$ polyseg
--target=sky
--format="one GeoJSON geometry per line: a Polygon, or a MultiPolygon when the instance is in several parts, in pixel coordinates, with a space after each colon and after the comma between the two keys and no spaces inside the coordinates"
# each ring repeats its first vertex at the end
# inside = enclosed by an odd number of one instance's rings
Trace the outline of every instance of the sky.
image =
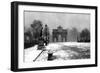
{"type": "Polygon", "coordinates": [[[75,13],[69,13],[65,12],[67,13],[55,12],[43,12],[29,11],[24,11],[24,23],[25,29],[26,31],[29,27],[30,29],[30,26],[33,22],[34,20],[38,20],[42,21],[44,27],[45,24],[49,25],[48,26],[50,31],[52,32],[52,29],[56,29],[58,26],[62,26],[64,30],[65,29],[68,29],[77,28],[77,29],[79,32],[83,29],[85,28],[90,29],[90,14],[75,13]]]}

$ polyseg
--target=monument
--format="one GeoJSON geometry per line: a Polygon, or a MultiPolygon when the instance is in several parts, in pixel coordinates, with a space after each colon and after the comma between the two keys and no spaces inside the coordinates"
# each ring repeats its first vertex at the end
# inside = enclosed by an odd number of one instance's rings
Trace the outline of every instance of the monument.
{"type": "Polygon", "coordinates": [[[59,26],[58,25],[57,29],[53,29],[52,36],[53,43],[54,42],[66,42],[67,40],[67,29],[63,29],[63,27],[59,26]]]}

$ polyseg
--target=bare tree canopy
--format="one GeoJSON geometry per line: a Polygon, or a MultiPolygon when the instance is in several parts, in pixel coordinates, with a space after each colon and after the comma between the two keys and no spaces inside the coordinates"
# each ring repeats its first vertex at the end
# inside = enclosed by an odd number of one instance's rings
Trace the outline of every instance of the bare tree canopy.
{"type": "Polygon", "coordinates": [[[85,30],[84,28],[80,34],[80,40],[84,42],[90,42],[90,31],[89,30],[85,28],[85,30]]]}

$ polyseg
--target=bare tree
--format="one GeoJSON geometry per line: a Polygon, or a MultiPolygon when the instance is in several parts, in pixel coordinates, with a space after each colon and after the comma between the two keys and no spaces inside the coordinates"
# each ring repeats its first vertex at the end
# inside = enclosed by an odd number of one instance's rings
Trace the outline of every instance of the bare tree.
{"type": "MultiPolygon", "coordinates": [[[[34,20],[32,24],[31,23],[31,28],[28,29],[24,34],[24,46],[25,44],[24,48],[32,47],[33,46],[38,43],[39,37],[43,36],[42,35],[42,31],[43,27],[42,26],[42,22],[39,20],[34,20]]],[[[24,26],[24,28],[25,28],[25,27],[24,26]]]]}
{"type": "Polygon", "coordinates": [[[90,32],[86,27],[85,30],[84,28],[80,34],[80,42],[90,42],[90,32]]]}
{"type": "Polygon", "coordinates": [[[34,20],[32,24],[31,24],[33,35],[33,40],[36,39],[36,40],[40,37],[42,36],[42,32],[43,26],[42,22],[39,20],[34,20]]]}

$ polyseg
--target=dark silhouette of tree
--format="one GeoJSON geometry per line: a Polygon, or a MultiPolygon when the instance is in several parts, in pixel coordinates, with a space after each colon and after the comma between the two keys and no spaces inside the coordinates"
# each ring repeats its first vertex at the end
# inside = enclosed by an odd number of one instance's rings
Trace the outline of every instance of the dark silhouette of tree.
{"type": "Polygon", "coordinates": [[[31,25],[31,29],[30,29],[24,33],[24,41],[25,45],[24,48],[32,47],[33,46],[38,43],[39,38],[42,36],[42,31],[43,27],[42,26],[42,22],[39,20],[34,20],[32,24],[31,25]]]}
{"type": "Polygon", "coordinates": [[[82,30],[80,34],[80,42],[90,42],[90,31],[89,30],[85,28],[85,29],[82,30]]]}
{"type": "Polygon", "coordinates": [[[31,23],[32,31],[33,31],[33,35],[35,39],[42,36],[42,32],[43,26],[41,21],[39,20],[34,20],[32,25],[31,23]]]}
{"type": "Polygon", "coordinates": [[[30,31],[26,31],[24,34],[24,48],[27,48],[31,46],[31,45],[32,39],[31,41],[32,37],[31,32],[30,31]]]}
{"type": "Polygon", "coordinates": [[[32,31],[33,33],[31,34],[33,34],[32,37],[33,42],[31,43],[36,44],[37,44],[40,37],[41,39],[42,35],[43,26],[42,22],[39,20],[34,20],[32,24],[31,23],[32,31]]]}

